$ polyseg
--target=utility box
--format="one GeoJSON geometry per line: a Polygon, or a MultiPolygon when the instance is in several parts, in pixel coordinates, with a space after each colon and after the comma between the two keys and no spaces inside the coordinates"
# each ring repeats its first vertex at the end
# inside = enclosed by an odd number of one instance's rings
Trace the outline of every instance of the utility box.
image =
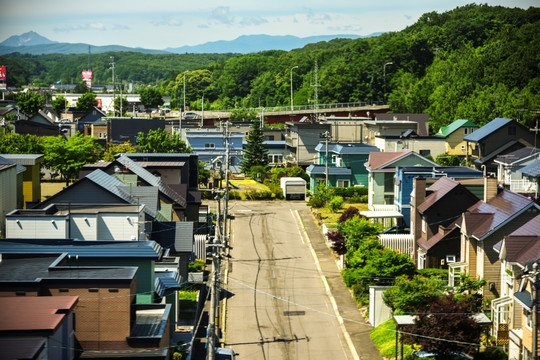
{"type": "Polygon", "coordinates": [[[305,200],[306,196],[306,181],[299,177],[282,177],[280,180],[283,193],[285,200],[291,200],[295,199],[300,200],[305,200]]]}

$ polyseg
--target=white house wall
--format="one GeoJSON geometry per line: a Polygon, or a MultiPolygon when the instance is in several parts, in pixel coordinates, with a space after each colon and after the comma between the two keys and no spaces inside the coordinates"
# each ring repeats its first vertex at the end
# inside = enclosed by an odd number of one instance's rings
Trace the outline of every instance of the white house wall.
{"type": "Polygon", "coordinates": [[[71,215],[70,228],[70,237],[75,239],[84,240],[97,240],[97,221],[96,216],[78,215],[71,215]]]}
{"type": "Polygon", "coordinates": [[[138,237],[138,223],[139,223],[137,215],[115,214],[103,214],[98,217],[98,233],[97,231],[98,240],[136,240],[138,237]]]}
{"type": "Polygon", "coordinates": [[[37,217],[23,217],[25,218],[13,219],[8,219],[6,223],[6,238],[32,238],[55,239],[63,239],[68,236],[66,222],[65,218],[37,217]]]}

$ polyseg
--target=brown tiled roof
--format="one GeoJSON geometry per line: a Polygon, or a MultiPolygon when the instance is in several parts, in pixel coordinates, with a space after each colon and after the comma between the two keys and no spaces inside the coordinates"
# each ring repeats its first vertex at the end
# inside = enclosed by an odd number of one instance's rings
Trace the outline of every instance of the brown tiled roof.
{"type": "Polygon", "coordinates": [[[540,235],[509,235],[504,238],[504,242],[506,249],[506,260],[510,262],[515,262],[524,266],[529,263],[535,262],[540,260],[540,235]]]}
{"type": "Polygon", "coordinates": [[[467,235],[473,235],[479,239],[487,234],[488,232],[502,224],[514,215],[532,204],[532,200],[524,196],[506,190],[502,190],[498,195],[488,202],[479,201],[468,209],[463,215],[467,235]]]}
{"type": "Polygon", "coordinates": [[[60,325],[66,314],[66,310],[73,310],[78,300],[78,296],[38,296],[34,297],[0,297],[0,333],[4,332],[29,331],[53,331],[60,325]]]}
{"type": "Polygon", "coordinates": [[[438,180],[429,187],[429,191],[433,192],[428,196],[425,199],[416,209],[422,214],[438,201],[455,188],[459,185],[459,182],[445,176],[438,180]]]}
{"type": "Polygon", "coordinates": [[[88,164],[86,164],[82,167],[85,168],[105,168],[109,166],[112,162],[104,161],[99,161],[99,162],[88,164]]]}
{"type": "Polygon", "coordinates": [[[373,170],[378,169],[390,163],[399,159],[412,152],[413,151],[409,149],[405,149],[398,152],[374,152],[370,153],[367,168],[373,170]]]}
{"type": "Polygon", "coordinates": [[[453,228],[449,232],[444,235],[438,232],[433,236],[427,240],[422,238],[417,241],[418,246],[427,251],[428,251],[440,242],[445,241],[455,240],[459,244],[460,235],[459,232],[459,228],[452,224],[453,228]]]}
{"type": "Polygon", "coordinates": [[[535,235],[540,234],[540,215],[538,215],[517,229],[512,233],[509,235],[535,235]]]}

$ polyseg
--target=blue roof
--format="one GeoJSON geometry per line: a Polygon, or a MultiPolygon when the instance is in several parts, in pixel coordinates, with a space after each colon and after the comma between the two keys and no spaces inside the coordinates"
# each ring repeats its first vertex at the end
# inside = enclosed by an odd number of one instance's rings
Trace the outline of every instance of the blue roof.
{"type": "MultiPolygon", "coordinates": [[[[345,175],[350,176],[352,173],[351,169],[346,167],[342,167],[328,166],[328,174],[331,175],[345,175]]],[[[326,166],[324,165],[315,165],[312,164],[306,169],[306,173],[316,175],[322,174],[326,174],[326,166]]]]}
{"type": "Polygon", "coordinates": [[[173,271],[155,271],[155,283],[154,285],[156,294],[161,298],[165,295],[165,290],[180,290],[182,286],[182,280],[180,276],[177,272],[173,271]]]}
{"type": "Polygon", "coordinates": [[[472,133],[464,137],[464,141],[477,142],[488,136],[514,120],[505,118],[496,118],[472,133]]]}
{"type": "Polygon", "coordinates": [[[540,160],[537,160],[531,164],[522,168],[523,169],[517,170],[524,174],[531,177],[540,177],[540,160]]]}
{"type": "MultiPolygon", "coordinates": [[[[368,154],[371,152],[379,152],[380,150],[375,146],[363,143],[328,143],[328,151],[339,154],[368,154]]],[[[326,146],[325,142],[321,142],[316,146],[315,150],[319,152],[326,152],[326,146]]]]}
{"type": "Polygon", "coordinates": [[[59,254],[66,253],[71,256],[77,256],[80,258],[141,258],[152,260],[159,260],[164,249],[159,244],[154,241],[86,241],[67,239],[11,239],[7,238],[0,242],[0,253],[7,254],[59,254]]]}

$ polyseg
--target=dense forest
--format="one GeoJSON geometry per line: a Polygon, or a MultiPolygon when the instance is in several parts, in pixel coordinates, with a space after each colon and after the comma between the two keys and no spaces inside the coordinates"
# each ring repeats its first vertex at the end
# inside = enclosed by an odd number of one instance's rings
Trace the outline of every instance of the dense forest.
{"type": "MultiPolygon", "coordinates": [[[[152,55],[127,52],[91,55],[91,65],[95,75],[94,83],[111,83],[110,57],[115,56],[115,75],[119,81],[155,85],[166,95],[172,96],[174,106],[182,103],[185,80],[186,100],[192,109],[200,108],[203,95],[206,109],[224,109],[238,107],[270,107],[290,104],[291,75],[295,105],[313,104],[315,87],[318,91],[318,103],[353,102],[388,103],[393,112],[424,112],[429,114],[433,131],[462,117],[482,125],[497,117],[517,118],[528,126],[533,127],[540,111],[540,8],[523,9],[471,4],[443,13],[426,13],[413,25],[399,32],[386,33],[376,37],[355,39],[340,39],[312,44],[290,51],[267,51],[245,55],[231,54],[204,54],[152,55]]],[[[0,58],[0,63],[8,66],[8,86],[20,86],[27,84],[73,83],[79,80],[81,71],[88,66],[87,55],[31,55],[11,54],[0,58]]]]}

